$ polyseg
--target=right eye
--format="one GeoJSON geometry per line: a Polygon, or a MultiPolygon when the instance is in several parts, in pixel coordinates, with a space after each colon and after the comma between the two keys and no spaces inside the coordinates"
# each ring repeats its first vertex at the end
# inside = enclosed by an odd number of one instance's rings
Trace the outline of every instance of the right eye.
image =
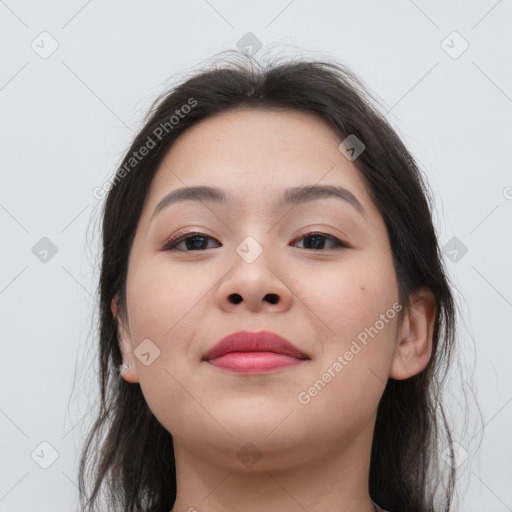
{"type": "Polygon", "coordinates": [[[187,232],[173,237],[166,241],[162,249],[166,251],[176,250],[186,252],[205,250],[209,240],[216,240],[211,237],[199,232],[187,232]],[[179,249],[178,247],[181,243],[185,244],[186,249],[179,249]]]}

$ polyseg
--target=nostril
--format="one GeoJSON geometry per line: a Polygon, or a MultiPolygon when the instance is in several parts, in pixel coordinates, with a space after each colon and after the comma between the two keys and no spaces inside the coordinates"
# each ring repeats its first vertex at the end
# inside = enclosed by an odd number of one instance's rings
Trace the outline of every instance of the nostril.
{"type": "Polygon", "coordinates": [[[239,294],[232,294],[230,295],[230,299],[233,303],[237,304],[241,302],[242,298],[239,294]]]}
{"type": "Polygon", "coordinates": [[[272,293],[266,295],[268,301],[272,304],[276,304],[278,301],[278,297],[276,294],[272,293]]]}

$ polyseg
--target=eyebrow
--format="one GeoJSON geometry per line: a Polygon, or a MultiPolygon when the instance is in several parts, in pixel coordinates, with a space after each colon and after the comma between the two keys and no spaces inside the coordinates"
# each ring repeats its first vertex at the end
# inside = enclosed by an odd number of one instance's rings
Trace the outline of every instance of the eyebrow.
{"type": "MultiPolygon", "coordinates": [[[[340,186],[328,185],[305,185],[286,189],[281,199],[278,204],[279,207],[294,206],[312,201],[333,198],[339,199],[349,204],[357,210],[362,216],[367,218],[367,214],[363,207],[356,197],[348,190],[340,186]]],[[[219,188],[207,186],[194,186],[175,189],[162,198],[155,208],[151,216],[151,220],[164,209],[173,204],[190,201],[206,202],[220,204],[228,204],[234,200],[231,195],[219,188]]]]}

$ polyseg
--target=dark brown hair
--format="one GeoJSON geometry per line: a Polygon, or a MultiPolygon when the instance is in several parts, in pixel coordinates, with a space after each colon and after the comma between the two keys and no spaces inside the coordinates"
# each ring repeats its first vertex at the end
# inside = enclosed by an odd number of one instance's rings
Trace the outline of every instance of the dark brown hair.
{"type": "Polygon", "coordinates": [[[117,325],[110,308],[112,299],[118,297],[121,315],[125,315],[125,291],[128,257],[148,190],[157,169],[175,140],[190,127],[210,116],[237,108],[288,110],[310,113],[326,121],[342,140],[352,134],[364,143],[365,150],[354,162],[371,198],[384,219],[391,246],[401,304],[407,307],[409,295],[424,287],[433,291],[437,306],[433,337],[433,352],[427,367],[417,375],[405,380],[389,380],[379,404],[372,448],[369,482],[371,498],[385,509],[406,512],[437,512],[450,510],[456,470],[438,460],[440,451],[452,441],[439,396],[444,377],[451,360],[455,338],[455,310],[451,289],[443,264],[431,215],[432,199],[416,163],[394,130],[372,102],[372,97],[363,84],[344,66],[335,62],[299,59],[263,65],[242,53],[232,52],[233,56],[191,75],[156,100],[123,160],[106,198],[102,215],[102,253],[99,295],[99,376],[101,395],[99,412],[83,448],[79,470],[80,497],[84,511],[132,511],[163,512],[172,509],[176,495],[175,465],[172,436],[157,420],[149,409],[138,384],[130,384],[119,376],[118,368],[122,361],[118,343],[117,325]],[[135,162],[133,155],[151,139],[155,144],[146,155],[135,162]],[[103,492],[106,504],[99,504],[103,492]]]}

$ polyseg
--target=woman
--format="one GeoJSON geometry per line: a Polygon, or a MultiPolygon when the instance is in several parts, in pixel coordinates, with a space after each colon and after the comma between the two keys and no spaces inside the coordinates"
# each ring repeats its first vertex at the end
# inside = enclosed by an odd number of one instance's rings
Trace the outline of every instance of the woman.
{"type": "Polygon", "coordinates": [[[397,135],[371,104],[369,94],[349,70],[337,63],[296,60],[262,67],[241,53],[187,79],[156,101],[108,189],[103,215],[103,250],[100,284],[100,374],[102,409],[84,447],[79,473],[83,510],[97,510],[103,492],[110,510],[164,512],[243,510],[247,511],[418,512],[450,510],[455,470],[439,460],[440,453],[452,440],[440,405],[438,384],[450,360],[454,339],[455,309],[432,221],[428,193],[416,164],[397,135]],[[86,488],[88,470],[93,486],[86,488]]]}

